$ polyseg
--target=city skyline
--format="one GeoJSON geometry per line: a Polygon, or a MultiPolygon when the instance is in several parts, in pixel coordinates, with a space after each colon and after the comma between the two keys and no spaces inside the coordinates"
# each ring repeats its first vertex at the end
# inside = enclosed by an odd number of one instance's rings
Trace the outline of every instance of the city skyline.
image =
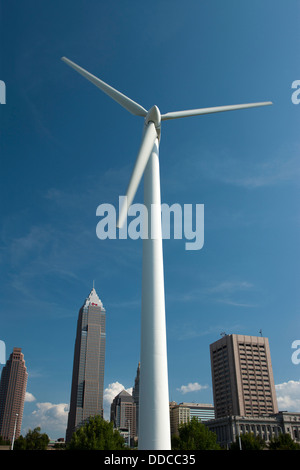
{"type": "MultiPolygon", "coordinates": [[[[22,348],[28,369],[28,380],[22,432],[39,425],[52,438],[65,436],[70,395],[78,306],[95,281],[95,287],[107,311],[107,337],[104,385],[104,406],[107,419],[110,402],[122,389],[133,388],[140,351],[141,240],[100,240],[97,236],[97,206],[107,203],[118,207],[119,196],[124,196],[140,140],[140,124],[81,77],[71,73],[59,58],[67,56],[147,108],[155,102],[162,111],[236,103],[270,100],[273,106],[168,123],[162,135],[161,177],[164,181],[161,201],[167,204],[204,204],[204,244],[201,250],[187,251],[184,240],[164,240],[167,337],[170,401],[213,403],[209,346],[223,334],[261,335],[269,337],[278,409],[300,411],[300,364],[291,360],[300,334],[298,279],[299,275],[299,132],[300,106],[292,98],[300,72],[296,57],[299,35],[300,2],[253,2],[191,1],[188,6],[176,1],[154,2],[151,12],[143,2],[91,2],[88,8],[75,0],[71,9],[56,0],[52,2],[17,4],[14,0],[1,6],[1,30],[0,79],[6,85],[6,101],[1,106],[1,184],[0,273],[1,313],[0,340],[5,343],[7,356],[17,346],[22,348]],[[153,61],[158,65],[156,75],[151,74],[153,61]]],[[[137,193],[136,202],[143,202],[143,187],[137,193]]]]}
{"type": "MultiPolygon", "coordinates": [[[[270,424],[274,427],[274,435],[280,432],[289,433],[293,439],[298,439],[299,427],[295,421],[300,413],[277,410],[277,397],[275,392],[269,339],[262,336],[260,330],[260,336],[238,335],[221,333],[222,338],[209,345],[210,350],[213,397],[213,403],[179,402],[169,401],[171,435],[177,432],[179,424],[186,423],[193,417],[209,423],[208,427],[212,429],[225,447],[232,441],[224,439],[224,432],[220,432],[218,427],[229,425],[235,415],[237,420],[247,419],[258,434],[263,434],[265,425],[271,429],[270,424]],[[219,412],[221,403],[222,410],[226,401],[228,409],[219,412]],[[219,389],[225,386],[226,390],[221,397],[219,389]]],[[[88,403],[96,401],[97,394],[93,393],[95,386],[91,388],[85,383],[88,398],[86,406],[77,403],[85,401],[83,390],[78,391],[81,382],[78,378],[84,378],[84,373],[77,373],[78,363],[84,363],[84,356],[88,356],[88,352],[82,351],[87,348],[79,343],[85,342],[85,332],[98,324],[103,325],[103,320],[95,320],[96,316],[105,314],[105,310],[93,286],[91,291],[79,312],[73,369],[73,378],[69,416],[66,434],[68,443],[76,427],[80,427],[88,417],[97,414],[103,415],[103,409],[97,410],[88,403]],[[78,342],[79,336],[84,337],[78,342]],[[88,312],[91,305],[92,312],[88,312]],[[100,312],[96,312],[97,307],[100,312]]],[[[120,384],[116,383],[117,387],[107,404],[111,415],[103,418],[112,421],[127,442],[128,436],[127,430],[130,429],[131,438],[138,438],[139,387],[140,364],[139,362],[133,387],[127,390],[120,384]],[[125,423],[130,421],[129,428],[125,423]]],[[[17,439],[20,434],[26,386],[28,376],[23,355],[20,348],[15,348],[6,364],[7,373],[1,379],[1,392],[7,388],[4,383],[10,375],[16,375],[15,367],[21,369],[17,374],[21,382],[17,384],[10,384],[9,389],[12,396],[17,398],[9,401],[17,412],[15,424],[11,417],[11,410],[6,410],[0,417],[6,430],[5,439],[17,439]],[[14,373],[10,372],[15,362],[14,373]],[[25,372],[25,381],[21,378],[25,372]]],[[[87,380],[99,382],[100,388],[104,381],[93,373],[87,380]]],[[[5,406],[6,399],[2,392],[1,405],[5,406]]],[[[94,357],[95,347],[89,350],[89,355],[94,357]]],[[[245,434],[245,427],[242,420],[240,431],[245,434]]],[[[266,440],[271,439],[271,434],[264,434],[266,440]]],[[[86,362],[84,368],[92,369],[86,362]]],[[[234,431],[228,429],[228,437],[234,431]]],[[[103,403],[102,394],[99,401],[103,403]]],[[[95,331],[93,337],[95,346],[95,331]]]]}

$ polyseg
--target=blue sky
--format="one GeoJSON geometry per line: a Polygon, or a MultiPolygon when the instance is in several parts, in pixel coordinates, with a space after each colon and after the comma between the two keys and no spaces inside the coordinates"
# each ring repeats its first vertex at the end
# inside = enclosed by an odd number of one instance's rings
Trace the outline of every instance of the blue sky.
{"type": "MultiPolygon", "coordinates": [[[[209,344],[219,339],[221,332],[268,336],[280,409],[299,411],[300,366],[292,363],[292,342],[300,339],[299,292],[299,196],[300,156],[299,125],[300,107],[292,103],[292,82],[300,79],[300,67],[298,62],[300,1],[220,0],[156,1],[69,1],[0,2],[1,37],[0,78],[6,85],[6,105],[1,106],[0,140],[1,144],[0,311],[0,339],[6,342],[7,357],[15,346],[22,348],[29,374],[22,432],[37,425],[54,438],[64,436],[70,393],[74,343],[78,311],[94,284],[107,312],[107,340],[105,382],[107,400],[121,387],[132,388],[139,359],[142,242],[130,240],[99,240],[96,235],[96,208],[103,203],[115,204],[125,192],[141,140],[143,119],[131,115],[61,61],[61,56],[66,56],[127,95],[147,109],[156,104],[162,112],[221,105],[272,100],[274,106],[163,122],[160,150],[162,201],[169,204],[205,204],[205,242],[202,250],[185,251],[185,240],[164,240],[164,253],[170,400],[212,403],[209,344]]],[[[142,184],[134,202],[143,202],[142,184]]]]}

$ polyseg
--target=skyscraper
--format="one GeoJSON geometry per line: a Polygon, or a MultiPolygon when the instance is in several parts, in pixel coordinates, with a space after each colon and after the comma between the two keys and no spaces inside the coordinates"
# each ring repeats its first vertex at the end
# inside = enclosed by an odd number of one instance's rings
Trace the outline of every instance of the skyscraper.
{"type": "Polygon", "coordinates": [[[136,406],[136,435],[138,438],[139,432],[139,395],[140,375],[140,362],[138,365],[137,372],[133,389],[132,394],[133,399],[136,406]]]}
{"type": "Polygon", "coordinates": [[[267,414],[278,413],[277,401],[272,368],[270,351],[268,338],[233,334],[227,335],[210,345],[211,366],[215,413],[216,418],[234,415],[243,416],[261,416],[267,414]]]}
{"type": "Polygon", "coordinates": [[[106,316],[106,312],[101,301],[98,296],[94,287],[93,288],[79,311],[75,344],[72,382],[70,406],[66,436],[66,440],[69,441],[74,431],[90,417],[97,415],[103,415],[103,399],[104,377],[105,353],[106,334],[105,330],[106,316]]]}
{"type": "Polygon", "coordinates": [[[7,439],[12,442],[14,435],[16,439],[20,436],[25,397],[28,375],[23,355],[20,348],[14,348],[12,353],[2,371],[0,385],[0,435],[3,439],[7,439]]]}

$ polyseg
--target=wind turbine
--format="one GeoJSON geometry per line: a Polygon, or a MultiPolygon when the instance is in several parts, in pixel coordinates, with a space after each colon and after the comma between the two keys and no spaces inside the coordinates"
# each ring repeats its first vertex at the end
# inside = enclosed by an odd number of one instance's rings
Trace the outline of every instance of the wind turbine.
{"type": "Polygon", "coordinates": [[[165,311],[165,301],[162,238],[161,215],[161,205],[159,159],[159,147],[161,128],[161,121],[199,115],[270,105],[272,102],[263,102],[195,109],[162,114],[156,105],[148,111],[140,105],[65,57],[62,60],[95,85],[131,113],[138,116],[144,117],[144,130],[141,144],[126,193],[125,204],[121,208],[117,225],[121,229],[127,216],[128,209],[132,203],[141,180],[144,174],[144,203],[148,212],[148,237],[143,238],[142,295],[141,322],[141,336],[139,418],[139,449],[152,450],[171,450],[170,433],[169,400],[165,311]]]}

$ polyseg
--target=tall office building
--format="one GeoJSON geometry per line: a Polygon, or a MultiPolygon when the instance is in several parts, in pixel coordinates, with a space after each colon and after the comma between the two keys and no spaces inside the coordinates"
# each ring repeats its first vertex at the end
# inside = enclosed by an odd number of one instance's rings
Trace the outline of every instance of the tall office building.
{"type": "Polygon", "coordinates": [[[72,382],[70,406],[66,436],[66,441],[69,441],[74,431],[86,421],[89,417],[97,415],[103,415],[103,400],[104,378],[105,353],[106,335],[105,325],[106,321],[106,312],[101,301],[98,296],[94,287],[79,311],[75,344],[72,382]]]}
{"type": "Polygon", "coordinates": [[[132,396],[134,400],[134,402],[136,406],[136,435],[138,438],[139,432],[139,395],[140,375],[140,362],[138,365],[135,381],[132,393],[132,396]]]}
{"type": "Polygon", "coordinates": [[[271,414],[278,413],[277,401],[274,382],[268,338],[233,334],[223,336],[222,338],[210,345],[210,350],[215,416],[217,418],[234,415],[241,416],[261,416],[267,414],[271,414]]]}
{"type": "Polygon", "coordinates": [[[111,405],[111,420],[114,424],[114,427],[121,431],[127,430],[132,440],[136,435],[136,405],[133,398],[129,393],[124,390],[122,390],[114,399],[111,405]]]}
{"type": "Polygon", "coordinates": [[[20,436],[25,397],[28,375],[24,360],[24,356],[20,348],[14,348],[12,353],[2,371],[0,385],[0,436],[4,439],[12,441],[15,434],[16,439],[20,436]]]}

